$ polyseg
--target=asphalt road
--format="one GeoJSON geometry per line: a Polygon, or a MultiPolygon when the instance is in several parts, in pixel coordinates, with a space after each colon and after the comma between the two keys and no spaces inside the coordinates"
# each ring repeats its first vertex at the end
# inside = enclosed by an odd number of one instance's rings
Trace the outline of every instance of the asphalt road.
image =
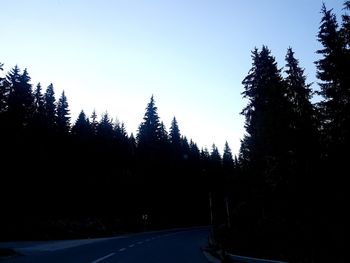
{"type": "MultiPolygon", "coordinates": [[[[71,241],[40,243],[28,243],[22,246],[18,245],[16,249],[23,254],[9,259],[2,259],[1,262],[12,263],[97,263],[179,263],[208,263],[208,261],[202,252],[200,248],[206,245],[209,231],[209,228],[192,228],[194,229],[171,230],[136,234],[112,238],[92,240],[71,241]]],[[[16,247],[15,242],[11,246],[16,247]]]]}

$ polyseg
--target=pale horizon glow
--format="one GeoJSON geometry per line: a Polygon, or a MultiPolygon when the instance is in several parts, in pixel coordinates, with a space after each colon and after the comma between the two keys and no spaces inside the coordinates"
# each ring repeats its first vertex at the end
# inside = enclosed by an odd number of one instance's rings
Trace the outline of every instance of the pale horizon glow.
{"type": "Polygon", "coordinates": [[[251,67],[251,50],[266,45],[270,48],[280,68],[284,66],[284,57],[290,45],[308,77],[308,82],[316,82],[314,61],[319,57],[314,53],[319,47],[316,37],[321,17],[320,11],[323,2],[337,14],[339,25],[343,1],[331,0],[266,0],[235,1],[225,0],[214,1],[204,0],[118,0],[114,1],[102,0],[54,0],[50,1],[2,0],[0,4],[2,15],[0,50],[0,62],[4,64],[4,74],[17,64],[22,70],[27,67],[34,88],[39,81],[44,91],[49,84],[53,83],[57,100],[63,90],[67,96],[73,124],[82,109],[89,117],[94,109],[99,117],[107,111],[110,117],[124,122],[128,132],[135,135],[144,115],[146,106],[153,93],[160,118],[164,123],[168,131],[173,117],[177,119],[181,133],[198,144],[199,148],[206,147],[210,150],[214,142],[222,155],[225,142],[227,140],[233,153],[237,155],[244,132],[244,117],[239,114],[248,102],[240,96],[243,90],[242,81],[251,67]]]}

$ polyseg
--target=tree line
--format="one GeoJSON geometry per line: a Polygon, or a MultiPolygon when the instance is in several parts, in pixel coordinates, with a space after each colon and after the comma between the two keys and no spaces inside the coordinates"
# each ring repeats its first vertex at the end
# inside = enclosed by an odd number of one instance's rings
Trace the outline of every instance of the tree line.
{"type": "MultiPolygon", "coordinates": [[[[55,218],[83,215],[89,216],[108,215],[118,218],[122,230],[134,231],[144,227],[153,228],[205,224],[209,224],[209,192],[219,192],[224,177],[232,174],[237,164],[226,141],[222,157],[214,143],[210,151],[206,148],[199,149],[198,145],[181,134],[176,117],[172,119],[169,132],[160,119],[153,95],[147,105],[143,119],[139,126],[136,136],[127,133],[125,124],[117,120],[112,120],[106,111],[99,119],[95,111],[88,117],[83,110],[72,124],[68,102],[64,90],[57,101],[52,83],[43,91],[40,83],[33,87],[27,69],[22,71],[16,66],[0,79],[0,125],[2,184],[4,188],[2,192],[2,210],[8,215],[14,210],[24,215],[32,214],[31,220],[36,221],[35,216],[47,216],[55,218]],[[148,222],[143,222],[141,217],[146,214],[148,222]]],[[[10,215],[8,221],[14,221],[10,215]]]]}
{"type": "Polygon", "coordinates": [[[71,126],[67,98],[63,92],[56,103],[52,84],[43,95],[40,84],[33,90],[27,70],[21,72],[16,65],[0,82],[1,163],[2,171],[1,181],[6,187],[2,203],[32,211],[49,211],[53,216],[73,208],[88,214],[109,214],[117,217],[126,229],[135,229],[147,226],[155,228],[185,225],[214,224],[215,228],[215,237],[224,249],[239,254],[285,259],[291,261],[344,261],[345,176],[348,172],[350,115],[350,17],[346,12],[350,10],[350,1],[345,1],[340,25],[332,10],[323,5],[321,11],[322,17],[317,38],[322,47],[315,52],[321,56],[315,63],[317,69],[318,89],[313,90],[292,48],[288,48],[285,58],[285,66],[281,69],[267,46],[252,51],[252,68],[242,82],[244,89],[242,94],[249,102],[241,113],[245,118],[245,132],[238,157],[234,157],[227,142],[222,157],[214,144],[211,150],[200,149],[196,143],[182,135],[176,117],[172,120],[169,132],[159,117],[153,95],[147,105],[143,120],[139,126],[136,136],[127,134],[124,123],[112,120],[106,112],[99,120],[95,112],[89,117],[82,111],[71,126]],[[312,99],[315,94],[320,96],[320,101],[313,104],[312,99]],[[48,208],[43,203],[43,198],[52,203],[48,208]],[[150,217],[146,223],[142,221],[146,213],[150,217]],[[13,196],[21,196],[20,201],[14,202],[13,196]]]}

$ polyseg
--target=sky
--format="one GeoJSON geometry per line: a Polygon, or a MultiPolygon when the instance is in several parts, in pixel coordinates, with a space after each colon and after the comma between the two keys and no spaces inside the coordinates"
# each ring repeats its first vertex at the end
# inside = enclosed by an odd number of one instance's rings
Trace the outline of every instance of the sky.
{"type": "Polygon", "coordinates": [[[238,154],[241,140],[244,134],[244,118],[240,113],[247,103],[242,97],[243,87],[241,83],[251,67],[251,50],[266,45],[270,48],[280,67],[284,67],[284,58],[288,47],[291,46],[305,71],[309,82],[316,82],[314,61],[320,58],[314,52],[321,47],[316,38],[321,17],[320,11],[323,2],[337,14],[339,23],[343,0],[337,0],[142,0],[0,0],[1,17],[0,32],[0,62],[4,63],[5,73],[17,64],[22,69],[27,68],[35,87],[39,81],[44,89],[53,82],[57,100],[63,90],[67,96],[73,124],[82,109],[89,116],[95,108],[98,117],[107,111],[110,117],[124,122],[128,132],[135,135],[144,115],[147,104],[153,94],[160,118],[168,129],[174,115],[178,122],[181,134],[194,141],[201,147],[206,147],[210,150],[213,143],[222,151],[226,140],[229,144],[234,154],[238,154]]]}

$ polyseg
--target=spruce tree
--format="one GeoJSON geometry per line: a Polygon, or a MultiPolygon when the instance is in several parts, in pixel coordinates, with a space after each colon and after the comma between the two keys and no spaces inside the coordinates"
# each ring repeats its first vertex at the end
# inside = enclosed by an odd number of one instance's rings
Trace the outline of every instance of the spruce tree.
{"type": "Polygon", "coordinates": [[[16,65],[7,76],[7,81],[9,84],[8,107],[9,120],[13,126],[12,126],[16,131],[27,126],[29,121],[32,116],[33,108],[33,104],[32,87],[30,83],[30,78],[26,68],[21,75],[20,70],[16,65]]]}
{"type": "Polygon", "coordinates": [[[281,75],[281,70],[277,68],[277,64],[268,47],[264,46],[260,52],[256,48],[252,53],[253,63],[248,75],[243,81],[244,88],[243,97],[249,100],[248,105],[243,109],[242,113],[245,117],[245,123],[246,133],[242,142],[240,151],[241,157],[250,174],[255,176],[266,183],[273,189],[279,184],[286,169],[290,147],[290,139],[291,133],[290,129],[291,107],[287,97],[287,89],[281,75]]]}
{"type": "Polygon", "coordinates": [[[317,51],[318,54],[322,55],[322,58],[316,61],[317,69],[317,76],[321,81],[320,86],[321,90],[320,93],[324,99],[320,104],[320,109],[323,119],[322,126],[324,142],[326,146],[326,155],[334,156],[340,147],[348,141],[349,131],[349,125],[350,113],[349,115],[350,88],[349,75],[347,65],[348,65],[345,45],[345,41],[341,33],[334,13],[323,5],[322,10],[322,18],[318,36],[318,40],[324,48],[317,51]]]}
{"type": "Polygon", "coordinates": [[[138,130],[137,139],[139,149],[144,153],[148,150],[151,154],[155,154],[159,146],[160,141],[161,137],[161,125],[158,114],[153,95],[152,96],[146,108],[146,111],[144,116],[143,121],[140,125],[138,130]]]}
{"type": "MultiPolygon", "coordinates": [[[[317,77],[320,81],[320,93],[324,99],[319,104],[319,109],[322,118],[321,122],[322,142],[322,163],[320,163],[321,171],[317,181],[317,197],[318,203],[315,223],[321,228],[326,230],[323,235],[325,241],[329,241],[323,243],[319,242],[320,250],[322,250],[321,257],[331,259],[333,255],[339,255],[343,253],[344,243],[344,237],[341,233],[345,231],[344,213],[345,201],[345,179],[347,175],[348,166],[350,141],[350,79],[349,68],[350,64],[349,53],[349,49],[347,38],[348,19],[345,15],[343,19],[343,28],[339,28],[336,17],[332,10],[328,10],[323,4],[322,9],[322,17],[318,35],[318,40],[323,47],[316,52],[322,56],[316,63],[317,69],[317,77]],[[323,194],[327,192],[327,197],[323,194]],[[327,213],[323,213],[326,209],[327,213]]],[[[345,8],[349,7],[348,1],[345,1],[345,8]]]]}
{"type": "Polygon", "coordinates": [[[98,127],[97,115],[95,109],[94,109],[92,113],[90,119],[91,117],[91,131],[92,135],[96,135],[97,133],[97,125],[98,127]]]}
{"type": "Polygon", "coordinates": [[[63,91],[58,101],[57,106],[57,126],[58,132],[62,135],[66,135],[69,133],[70,129],[70,116],[68,102],[66,97],[64,91],[63,91]]]}
{"type": "Polygon", "coordinates": [[[298,173],[312,172],[311,171],[312,162],[314,162],[318,156],[318,142],[317,125],[315,109],[311,102],[312,93],[311,84],[306,84],[306,77],[303,70],[299,65],[299,61],[294,56],[293,49],[289,48],[285,59],[286,61],[286,67],[285,71],[286,75],[285,82],[286,82],[288,99],[292,108],[291,125],[293,130],[292,133],[292,138],[291,151],[292,151],[296,162],[301,169],[307,169],[303,171],[299,169],[298,173]]]}
{"type": "Polygon", "coordinates": [[[169,134],[170,140],[171,145],[176,146],[176,145],[180,145],[181,137],[181,136],[177,121],[175,117],[173,117],[173,119],[171,123],[170,132],[169,134]]]}
{"type": "Polygon", "coordinates": [[[90,125],[89,120],[83,110],[79,113],[79,114],[77,119],[72,128],[72,135],[77,137],[80,138],[85,138],[89,135],[90,131],[90,125]]]}
{"type": "Polygon", "coordinates": [[[53,84],[51,83],[47,88],[45,93],[44,96],[45,119],[45,124],[48,135],[52,135],[56,132],[57,122],[57,115],[56,102],[53,84]]]}
{"type": "Polygon", "coordinates": [[[234,167],[234,162],[231,150],[227,141],[225,143],[223,155],[222,161],[224,170],[227,172],[232,172],[234,167]]]}

